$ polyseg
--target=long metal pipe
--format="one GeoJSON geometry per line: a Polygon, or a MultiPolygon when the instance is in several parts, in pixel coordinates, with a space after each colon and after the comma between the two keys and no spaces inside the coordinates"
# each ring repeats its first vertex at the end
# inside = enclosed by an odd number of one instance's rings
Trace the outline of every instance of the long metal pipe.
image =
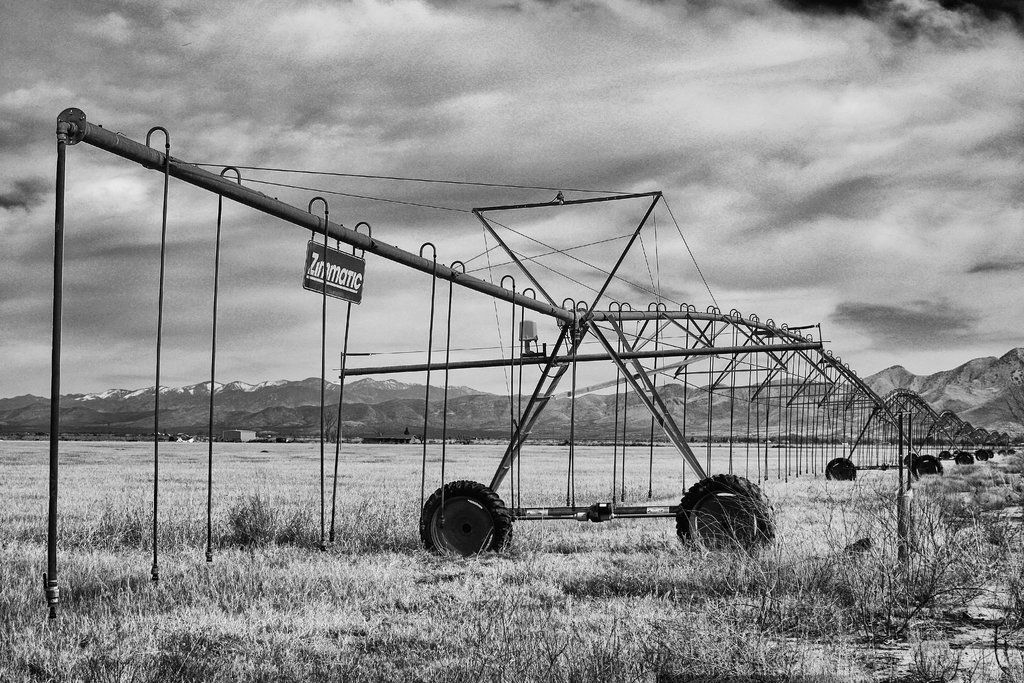
{"type": "MultiPolygon", "coordinates": [[[[434,261],[385,243],[339,224],[324,220],[302,209],[273,198],[191,164],[170,157],[168,174],[184,182],[216,193],[247,206],[320,234],[326,232],[330,237],[357,248],[427,274],[435,274],[434,261]]],[[[163,168],[165,155],[147,146],[87,121],[83,113],[80,120],[70,123],[76,135],[67,142],[82,141],[151,169],[163,168]]],[[[522,295],[440,264],[436,264],[436,277],[543,314],[570,322],[577,316],[574,312],[522,295]]]]}
{"type": "Polygon", "coordinates": [[[52,320],[49,457],[48,522],[47,537],[47,570],[43,577],[45,597],[48,605],[48,619],[55,619],[57,615],[56,609],[59,602],[59,588],[57,582],[57,532],[59,465],[60,406],[60,374],[61,362],[64,241],[64,210],[66,163],[66,146],[74,139],[69,139],[70,121],[76,112],[58,119],[57,134],[57,158],[55,187],[54,255],[52,320]]]}
{"type": "MultiPolygon", "coordinates": [[[[441,369],[475,369],[511,366],[515,364],[538,365],[548,363],[549,356],[524,356],[516,359],[495,359],[442,363],[434,363],[393,366],[380,366],[360,368],[345,368],[342,373],[344,377],[417,372],[441,369]]],[[[720,347],[630,352],[617,354],[619,358],[628,360],[639,359],[723,355],[757,352],[822,349],[820,342],[803,342],[805,343],[765,345],[757,347],[743,346],[720,347]]],[[[583,354],[575,356],[567,355],[554,358],[555,363],[609,361],[613,357],[608,354],[583,354]]]]}

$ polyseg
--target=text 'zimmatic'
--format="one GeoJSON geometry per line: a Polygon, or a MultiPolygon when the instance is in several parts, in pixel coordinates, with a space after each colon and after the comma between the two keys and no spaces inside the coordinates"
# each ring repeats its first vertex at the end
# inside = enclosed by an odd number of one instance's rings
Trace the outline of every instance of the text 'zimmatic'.
{"type": "Polygon", "coordinates": [[[311,241],[307,245],[307,249],[303,283],[303,288],[316,292],[325,293],[330,296],[358,304],[361,300],[365,263],[363,259],[311,241]]]}

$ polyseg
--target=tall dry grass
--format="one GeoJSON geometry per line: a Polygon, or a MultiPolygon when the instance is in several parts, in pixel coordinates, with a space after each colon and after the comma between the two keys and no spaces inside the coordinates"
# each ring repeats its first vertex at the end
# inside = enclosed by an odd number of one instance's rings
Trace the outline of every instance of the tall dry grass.
{"type": "MultiPolygon", "coordinates": [[[[161,582],[149,581],[151,516],[145,454],[110,445],[75,452],[61,512],[61,619],[47,623],[39,578],[44,562],[45,469],[42,454],[0,455],[10,474],[0,494],[12,504],[0,508],[0,599],[5,615],[0,632],[0,680],[195,681],[204,680],[765,681],[953,680],[998,681],[1019,672],[1022,601],[1020,524],[1006,514],[1019,491],[1020,473],[969,468],[917,483],[910,563],[898,562],[893,473],[868,474],[851,484],[811,478],[762,482],[773,499],[779,526],[778,542],[756,553],[705,551],[678,543],[672,523],[618,520],[602,525],[559,522],[517,523],[509,552],[465,559],[441,558],[420,550],[416,529],[419,503],[417,453],[404,450],[360,450],[349,467],[337,517],[337,543],[321,554],[316,452],[298,447],[260,455],[240,449],[221,459],[214,519],[214,563],[204,562],[206,538],[202,452],[183,449],[169,456],[160,517],[161,582]],[[1001,624],[980,630],[976,648],[942,646],[942,630],[966,625],[960,616],[980,603],[1000,606],[1001,624]],[[231,482],[228,472],[245,470],[244,480],[231,482]]],[[[471,470],[480,455],[466,452],[456,462],[471,470]]],[[[587,495],[600,495],[606,485],[590,480],[587,495]]],[[[655,492],[665,501],[677,494],[669,485],[655,492]]],[[[561,451],[553,452],[551,472],[559,470],[561,451]]],[[[555,482],[543,496],[562,495],[555,482]]]]}

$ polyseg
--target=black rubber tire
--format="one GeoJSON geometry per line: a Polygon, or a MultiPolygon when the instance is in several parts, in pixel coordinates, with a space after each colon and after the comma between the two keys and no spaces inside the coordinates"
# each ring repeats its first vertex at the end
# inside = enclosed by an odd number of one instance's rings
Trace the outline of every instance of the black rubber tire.
{"type": "Polygon", "coordinates": [[[991,457],[991,451],[982,448],[976,450],[974,454],[976,459],[980,461],[988,461],[991,457]]]}
{"type": "Polygon", "coordinates": [[[857,476],[857,468],[850,459],[843,457],[832,459],[825,467],[826,480],[849,481],[855,480],[857,476]]]}
{"type": "Polygon", "coordinates": [[[918,455],[914,460],[911,469],[912,473],[915,477],[919,477],[923,475],[943,475],[943,467],[941,463],[935,456],[929,455],[918,455]]]}
{"type": "Polygon", "coordinates": [[[957,465],[969,465],[974,464],[974,457],[970,453],[963,451],[959,451],[954,455],[954,460],[957,465]]]}
{"type": "Polygon", "coordinates": [[[682,497],[676,516],[677,535],[684,541],[693,541],[707,548],[736,548],[751,549],[767,544],[775,537],[775,528],[769,504],[759,487],[748,480],[732,474],[717,474],[696,483],[682,497]]]}
{"type": "Polygon", "coordinates": [[[951,452],[947,450],[943,450],[939,452],[938,457],[941,460],[949,460],[953,458],[953,456],[951,452]]]}
{"type": "Polygon", "coordinates": [[[478,482],[461,480],[448,483],[436,491],[427,499],[421,512],[420,523],[420,537],[425,547],[434,552],[467,556],[490,551],[501,551],[512,536],[513,516],[498,495],[488,487],[478,482]],[[442,516],[442,497],[444,501],[444,512],[442,516]]]}

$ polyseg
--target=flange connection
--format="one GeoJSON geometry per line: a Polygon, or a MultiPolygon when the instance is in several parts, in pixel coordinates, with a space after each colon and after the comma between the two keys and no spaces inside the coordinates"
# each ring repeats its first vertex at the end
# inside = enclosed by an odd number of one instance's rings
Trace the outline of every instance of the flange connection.
{"type": "Polygon", "coordinates": [[[85,129],[86,115],[82,110],[73,107],[63,110],[58,117],[57,134],[59,136],[63,135],[67,144],[76,144],[80,142],[84,139],[86,133],[85,129]]]}

